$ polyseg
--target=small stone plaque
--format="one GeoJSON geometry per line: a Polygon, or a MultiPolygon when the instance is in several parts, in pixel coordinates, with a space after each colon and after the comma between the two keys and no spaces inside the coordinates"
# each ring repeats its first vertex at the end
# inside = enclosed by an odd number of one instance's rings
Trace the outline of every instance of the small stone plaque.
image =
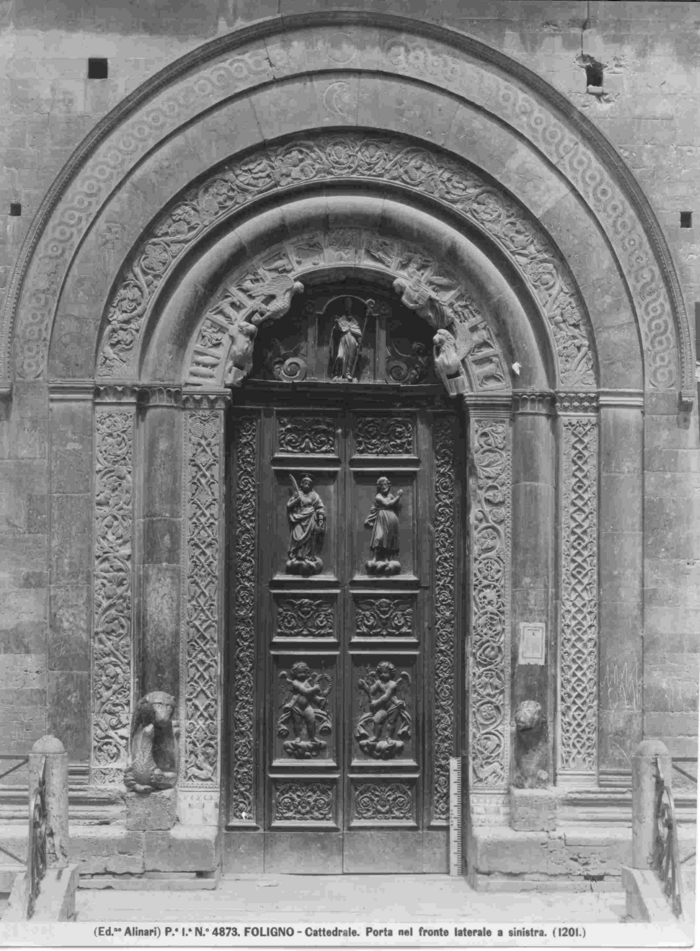
{"type": "Polygon", "coordinates": [[[545,665],[545,624],[541,622],[522,622],[518,625],[520,630],[519,645],[519,664],[530,664],[545,665]]]}

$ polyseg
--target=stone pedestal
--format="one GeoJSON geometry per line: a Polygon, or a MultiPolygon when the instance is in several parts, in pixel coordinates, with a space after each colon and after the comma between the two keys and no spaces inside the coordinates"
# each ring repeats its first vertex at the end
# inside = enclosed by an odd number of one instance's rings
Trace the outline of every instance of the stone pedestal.
{"type": "Polygon", "coordinates": [[[126,805],[126,830],[131,831],[167,831],[173,828],[177,821],[177,790],[174,788],[150,793],[138,793],[128,792],[125,797],[126,805]]]}
{"type": "Polygon", "coordinates": [[[511,787],[510,792],[511,822],[512,829],[518,831],[534,831],[543,832],[556,831],[557,825],[557,797],[555,791],[551,788],[537,789],[522,789],[511,787]]]}

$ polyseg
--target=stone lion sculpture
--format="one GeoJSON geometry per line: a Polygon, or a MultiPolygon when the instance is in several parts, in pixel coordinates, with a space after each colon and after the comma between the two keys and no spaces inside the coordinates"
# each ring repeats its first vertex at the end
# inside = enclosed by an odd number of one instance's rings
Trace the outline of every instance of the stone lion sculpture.
{"type": "Polygon", "coordinates": [[[525,700],[520,703],[516,709],[514,717],[516,730],[515,739],[515,770],[513,785],[517,788],[530,789],[547,787],[550,782],[550,767],[547,723],[541,704],[532,700],[525,700]]]}
{"type": "Polygon", "coordinates": [[[161,691],[155,691],[148,694],[138,702],[132,721],[128,765],[124,775],[125,786],[133,792],[144,793],[175,787],[178,778],[179,758],[178,742],[179,734],[177,723],[173,718],[176,704],[174,696],[161,691]]]}

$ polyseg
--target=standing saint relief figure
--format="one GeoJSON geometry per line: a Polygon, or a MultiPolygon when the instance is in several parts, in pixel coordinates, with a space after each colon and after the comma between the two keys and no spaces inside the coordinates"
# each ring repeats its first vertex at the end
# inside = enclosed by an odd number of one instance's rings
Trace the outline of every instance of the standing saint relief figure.
{"type": "Polygon", "coordinates": [[[391,483],[387,477],[383,476],[377,480],[377,493],[372,507],[364,523],[365,527],[373,529],[370,544],[373,555],[372,559],[366,562],[366,569],[369,574],[398,574],[402,568],[396,557],[399,551],[399,530],[398,511],[403,490],[399,489],[395,495],[391,495],[391,483]]]}
{"type": "Polygon", "coordinates": [[[349,296],[344,298],[344,312],[336,316],[332,333],[332,344],[335,348],[332,359],[331,375],[334,382],[357,382],[357,366],[360,356],[367,321],[375,312],[375,301],[371,299],[364,301],[349,296]],[[365,304],[365,325],[361,328],[357,318],[353,313],[353,308],[358,304],[365,304]]]}
{"type": "Polygon", "coordinates": [[[287,503],[287,515],[291,531],[286,566],[287,572],[293,574],[319,574],[323,567],[322,561],[318,554],[325,530],[326,516],[324,504],[317,492],[313,488],[313,479],[307,472],[300,477],[300,484],[289,474],[295,491],[287,503]]]}

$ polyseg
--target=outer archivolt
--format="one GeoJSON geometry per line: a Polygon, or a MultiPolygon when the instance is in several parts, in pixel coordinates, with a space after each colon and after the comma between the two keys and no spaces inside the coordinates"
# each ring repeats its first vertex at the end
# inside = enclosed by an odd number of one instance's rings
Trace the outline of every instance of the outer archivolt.
{"type": "Polygon", "coordinates": [[[98,378],[114,378],[133,374],[140,334],[149,305],[172,265],[189,246],[227,213],[241,208],[255,198],[311,182],[372,180],[392,183],[428,195],[457,212],[490,236],[505,252],[522,275],[549,322],[558,358],[561,385],[592,388],[596,384],[594,362],[588,335],[586,314],[575,285],[549,239],[515,201],[476,175],[474,171],[440,153],[382,135],[346,134],[297,140],[276,148],[265,148],[227,166],[201,184],[189,190],[160,220],[139,248],[109,306],[107,323],[98,363],[98,378]]]}

